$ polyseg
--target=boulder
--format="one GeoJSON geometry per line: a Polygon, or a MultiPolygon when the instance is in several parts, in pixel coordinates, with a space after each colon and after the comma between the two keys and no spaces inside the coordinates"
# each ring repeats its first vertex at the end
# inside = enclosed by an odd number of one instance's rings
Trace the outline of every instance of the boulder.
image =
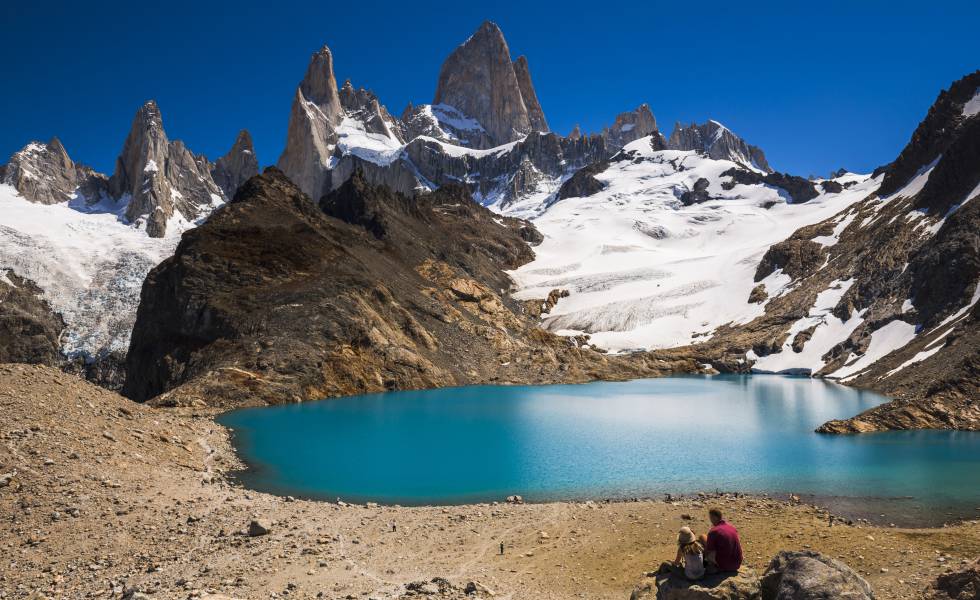
{"type": "Polygon", "coordinates": [[[870,585],[848,566],[841,562],[813,551],[782,551],[772,559],[760,582],[761,600],[874,600],[874,594],[870,585]]]}
{"type": "Polygon", "coordinates": [[[271,533],[272,525],[269,521],[262,519],[255,519],[250,522],[247,530],[248,536],[253,537],[263,536],[271,533]]]}
{"type": "Polygon", "coordinates": [[[926,599],[931,600],[975,600],[980,598],[980,557],[962,569],[940,575],[926,592],[926,599]]]}

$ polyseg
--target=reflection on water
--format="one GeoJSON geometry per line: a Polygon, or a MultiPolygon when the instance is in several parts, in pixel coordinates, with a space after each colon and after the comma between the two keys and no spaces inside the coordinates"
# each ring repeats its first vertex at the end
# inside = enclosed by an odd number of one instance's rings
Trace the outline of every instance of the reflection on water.
{"type": "Polygon", "coordinates": [[[219,419],[235,431],[236,444],[251,469],[242,476],[247,485],[265,490],[319,497],[409,503],[440,503],[496,499],[517,492],[531,499],[643,496],[697,491],[792,492],[829,496],[896,498],[911,497],[919,510],[972,510],[980,504],[980,434],[960,432],[901,432],[855,436],[820,436],[812,430],[826,420],[850,416],[884,402],[883,397],[817,379],[758,376],[681,377],[567,386],[489,386],[388,393],[280,407],[240,410],[219,419]]]}

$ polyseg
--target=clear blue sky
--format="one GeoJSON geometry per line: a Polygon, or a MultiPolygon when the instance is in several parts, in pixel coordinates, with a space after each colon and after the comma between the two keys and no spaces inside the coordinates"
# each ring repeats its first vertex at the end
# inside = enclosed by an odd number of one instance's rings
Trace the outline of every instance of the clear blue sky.
{"type": "Polygon", "coordinates": [[[59,135],[73,158],[110,173],[136,108],[150,97],[159,101],[168,135],[213,158],[227,151],[240,127],[252,131],[262,165],[274,164],[283,146],[291,99],[311,53],[325,42],[333,49],[337,77],[374,90],[396,116],[408,102],[431,102],[441,61],[486,18],[498,22],[514,55],[527,54],[539,97],[552,128],[566,134],[575,123],[596,131],[622,111],[648,101],[667,135],[676,121],[717,119],[765,150],[774,168],[803,175],[824,173],[841,166],[865,171],[894,158],[941,88],[980,66],[980,1],[863,2],[661,2],[615,3],[569,1],[547,4],[522,1],[472,2],[275,2],[195,3],[178,0],[165,2],[9,2],[4,5],[0,105],[0,162],[30,140],[59,135]]]}

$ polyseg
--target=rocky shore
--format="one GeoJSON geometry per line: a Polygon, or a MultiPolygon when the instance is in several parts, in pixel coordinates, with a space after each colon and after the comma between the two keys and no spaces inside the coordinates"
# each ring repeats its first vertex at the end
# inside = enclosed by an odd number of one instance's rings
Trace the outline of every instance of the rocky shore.
{"type": "Polygon", "coordinates": [[[443,507],[401,507],[306,501],[247,491],[231,484],[227,474],[241,467],[229,443],[227,431],[213,421],[214,409],[162,408],[141,405],[50,367],[0,364],[0,546],[4,550],[0,598],[189,598],[221,596],[235,598],[397,598],[401,597],[606,598],[625,600],[647,573],[673,554],[673,535],[683,523],[704,532],[708,504],[719,505],[742,532],[748,570],[762,574],[778,551],[814,551],[849,565],[873,587],[877,599],[915,598],[942,592],[936,585],[969,586],[969,562],[980,553],[980,522],[974,520],[933,530],[830,524],[826,511],[805,504],[762,498],[728,497],[659,501],[520,504],[506,503],[443,507]]]}

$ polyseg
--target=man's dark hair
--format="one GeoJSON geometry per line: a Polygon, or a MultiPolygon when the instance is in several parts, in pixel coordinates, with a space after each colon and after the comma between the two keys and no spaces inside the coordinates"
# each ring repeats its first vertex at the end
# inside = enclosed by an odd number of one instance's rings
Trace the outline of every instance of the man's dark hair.
{"type": "Polygon", "coordinates": [[[720,520],[723,518],[722,511],[718,508],[712,508],[708,510],[709,516],[713,516],[720,520]]]}

